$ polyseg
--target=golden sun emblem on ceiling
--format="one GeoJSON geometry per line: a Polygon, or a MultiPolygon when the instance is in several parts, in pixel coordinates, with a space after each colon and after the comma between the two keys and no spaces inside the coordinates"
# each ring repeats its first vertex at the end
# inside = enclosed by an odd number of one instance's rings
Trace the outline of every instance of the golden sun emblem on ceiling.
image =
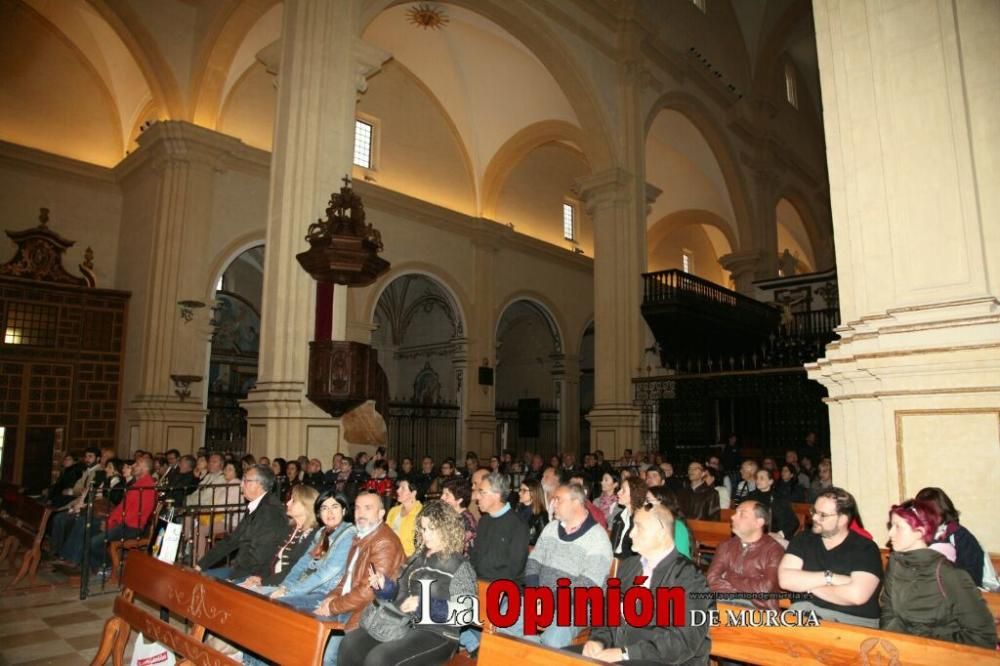
{"type": "Polygon", "coordinates": [[[424,3],[421,3],[410,8],[407,12],[409,22],[424,29],[441,29],[449,23],[449,19],[442,9],[436,6],[424,3]]]}

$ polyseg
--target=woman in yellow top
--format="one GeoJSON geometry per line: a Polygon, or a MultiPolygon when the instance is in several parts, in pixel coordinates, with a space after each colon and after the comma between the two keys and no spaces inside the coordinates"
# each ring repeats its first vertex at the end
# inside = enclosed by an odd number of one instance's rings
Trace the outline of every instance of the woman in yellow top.
{"type": "Polygon", "coordinates": [[[398,503],[390,509],[386,517],[385,522],[395,533],[400,540],[407,558],[415,552],[415,534],[418,516],[422,509],[422,504],[416,498],[416,490],[412,488],[408,480],[403,479],[397,482],[396,489],[396,496],[398,503]]]}

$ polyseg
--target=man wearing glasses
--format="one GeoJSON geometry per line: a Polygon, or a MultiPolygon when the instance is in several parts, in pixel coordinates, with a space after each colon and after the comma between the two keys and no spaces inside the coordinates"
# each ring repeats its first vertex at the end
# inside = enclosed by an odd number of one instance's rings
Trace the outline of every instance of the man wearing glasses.
{"type": "Polygon", "coordinates": [[[248,515],[242,519],[234,530],[220,541],[199,560],[196,568],[213,577],[238,581],[252,575],[264,577],[269,573],[271,560],[288,535],[288,520],[283,503],[272,493],[275,477],[269,466],[256,465],[245,472],[242,482],[242,492],[248,503],[248,515]],[[235,551],[236,555],[229,566],[213,568],[235,551]]]}
{"type": "Polygon", "coordinates": [[[822,619],[875,628],[879,625],[879,612],[878,600],[883,574],[879,550],[875,543],[851,530],[849,526],[857,515],[856,502],[851,494],[841,488],[831,488],[818,496],[811,511],[813,523],[811,532],[800,533],[792,539],[780,564],[778,574],[781,588],[793,592],[810,592],[813,600],[793,603],[791,609],[804,611],[813,610],[822,619]]]}

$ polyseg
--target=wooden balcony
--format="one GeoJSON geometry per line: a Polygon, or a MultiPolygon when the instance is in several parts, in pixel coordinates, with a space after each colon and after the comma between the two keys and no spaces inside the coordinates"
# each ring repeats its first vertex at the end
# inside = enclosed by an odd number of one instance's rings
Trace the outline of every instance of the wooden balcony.
{"type": "Polygon", "coordinates": [[[780,314],[775,308],[690,274],[677,269],[643,274],[643,295],[642,312],[661,348],[661,360],[674,368],[679,360],[719,353],[736,354],[750,353],[760,348],[767,338],[779,329],[780,314]]]}

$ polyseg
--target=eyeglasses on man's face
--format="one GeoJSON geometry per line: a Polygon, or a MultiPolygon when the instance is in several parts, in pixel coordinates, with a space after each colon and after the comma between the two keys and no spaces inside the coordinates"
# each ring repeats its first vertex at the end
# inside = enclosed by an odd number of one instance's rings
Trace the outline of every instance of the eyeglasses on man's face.
{"type": "Polygon", "coordinates": [[[810,515],[816,518],[825,519],[839,515],[836,512],[832,513],[826,513],[818,511],[814,508],[810,508],[809,511],[810,515]]]}

